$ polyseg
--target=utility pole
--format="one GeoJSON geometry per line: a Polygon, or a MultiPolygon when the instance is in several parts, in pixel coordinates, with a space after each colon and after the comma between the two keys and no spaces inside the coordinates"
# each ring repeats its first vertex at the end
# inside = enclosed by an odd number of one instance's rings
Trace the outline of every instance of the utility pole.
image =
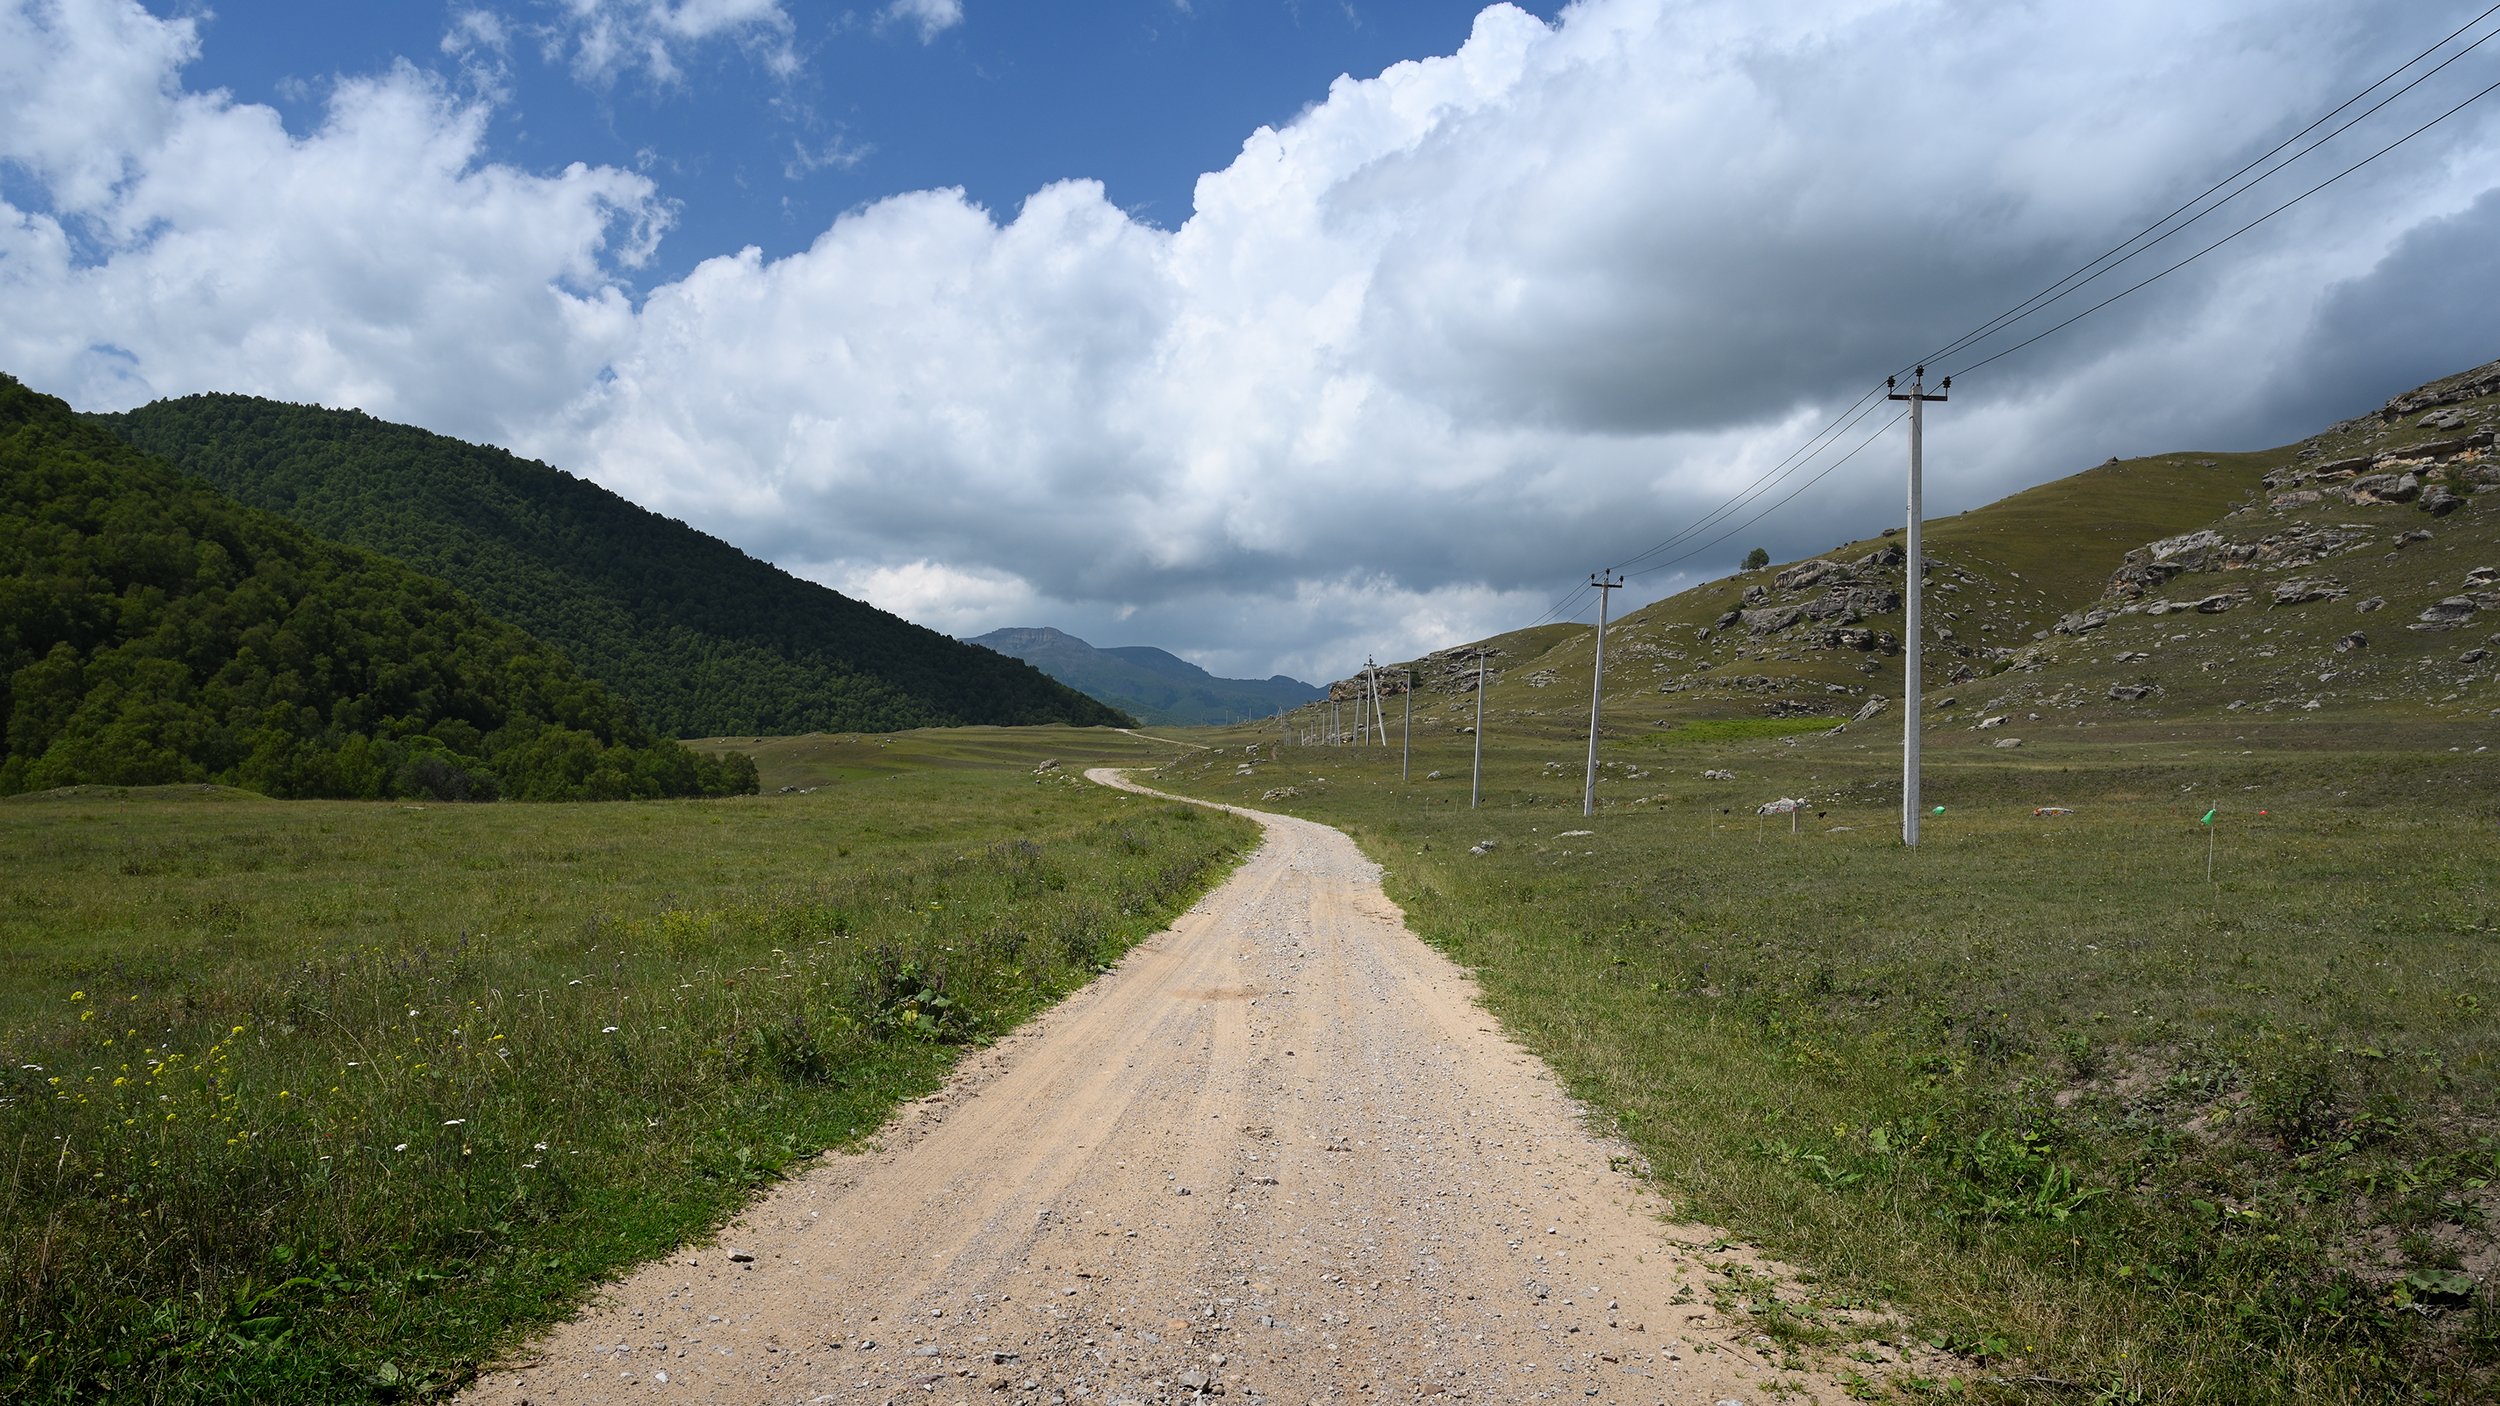
{"type": "Polygon", "coordinates": [[[1905,637],[1902,843],[1916,847],[1920,815],[1921,665],[1923,638],[1921,619],[1921,586],[1924,564],[1921,541],[1922,501],[1922,404],[1947,401],[1951,377],[1942,380],[1937,394],[1924,392],[1924,365],[1915,368],[1913,383],[1906,393],[1895,390],[1895,378],[1887,377],[1888,400],[1909,403],[1909,463],[1905,584],[1905,637]]]}
{"type": "Polygon", "coordinates": [[[1480,649],[1478,653],[1479,669],[1474,736],[1474,757],[1470,809],[1477,809],[1480,799],[1486,668],[1489,651],[1480,649]]]}
{"type": "Polygon", "coordinates": [[[1360,676],[1356,698],[1358,721],[1355,737],[1357,745],[1368,743],[1370,739],[1371,716],[1370,697],[1372,661],[1368,655],[1365,667],[1360,676]]]}
{"type": "Polygon", "coordinates": [[[1363,740],[1378,745],[1385,745],[1385,725],[1380,725],[1379,708],[1380,693],[1377,666],[1372,657],[1367,656],[1365,675],[1365,693],[1359,705],[1363,712],[1361,732],[1363,740]]]}
{"type": "Polygon", "coordinates": [[[1411,779],[1411,753],[1412,711],[1414,680],[1413,668],[1409,667],[1401,670],[1405,684],[1404,715],[1402,734],[1401,784],[1411,779]]]}
{"type": "Polygon", "coordinates": [[[1593,575],[1589,584],[1599,592],[1600,608],[1596,640],[1591,719],[1589,730],[1586,778],[1584,786],[1584,816],[1592,816],[1594,811],[1594,790],[1597,768],[1597,748],[1602,697],[1603,647],[1611,591],[1622,586],[1623,580],[1609,569],[1593,575]]]}

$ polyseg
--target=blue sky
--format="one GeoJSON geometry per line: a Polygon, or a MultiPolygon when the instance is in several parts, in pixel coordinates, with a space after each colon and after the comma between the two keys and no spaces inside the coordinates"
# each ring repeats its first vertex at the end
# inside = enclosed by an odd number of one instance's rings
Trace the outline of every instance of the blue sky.
{"type": "MultiPolygon", "coordinates": [[[[560,5],[345,4],[276,0],[212,7],[152,0],[157,15],[205,14],[203,52],[186,79],[275,109],[298,136],[322,122],[333,78],[413,62],[459,85],[475,45],[447,52],[465,14],[496,14],[506,36],[495,75],[506,91],[487,132],[487,157],[545,171],[581,160],[651,173],[675,205],[675,221],[654,262],[634,275],[644,283],[679,277],[701,258],[755,244],[771,257],[802,250],[843,211],[898,192],[954,186],[988,209],[1011,213],[1033,190],[1070,177],[1103,181],[1110,201],[1140,220],[1169,228],[1186,221],[1199,174],[1226,166],[1257,127],[1282,125],[1325,96],[1339,75],[1371,76],[1402,60],[1451,52],[1466,39],[1479,6],[1460,0],[1414,0],[1358,5],[1341,0],[1131,0],[977,5],[970,18],[932,29],[875,5],[790,5],[790,27],[674,45],[668,76],[627,58],[610,71],[584,74],[560,5]]],[[[1549,18],[1559,7],[1549,1],[1520,7],[1549,18]]]]}
{"type": "MultiPolygon", "coordinates": [[[[2097,255],[2476,16],[2476,0],[2139,0],[2020,5],[1971,0],[1605,0],[1484,6],[1208,0],[1056,5],[990,0],[512,0],[201,8],[165,0],[0,0],[0,369],[88,410],[215,390],[345,406],[547,460],[810,578],[955,635],[1050,624],[1105,645],[1158,644],[1228,676],[1322,678],[1526,624],[1597,567],[1625,562],[1747,491],[1891,371],[2097,255]]],[[[2120,455],[2295,439],[2419,382],[2500,356],[2500,98],[2477,103],[2147,292],[1964,377],[1927,427],[1928,508],[1944,515],[2120,455]]],[[[1750,545],[1798,558],[1898,520],[1901,434],[1867,424],[1857,458],[1822,455],[1688,558],[1638,579],[1625,608],[1726,571],[1750,545]]],[[[2454,63],[2177,240],[2192,249],[2361,158],[2500,78],[2499,19],[2444,50],[2454,63]]],[[[2091,297],[2160,266],[2142,259],[2091,297]]]]}

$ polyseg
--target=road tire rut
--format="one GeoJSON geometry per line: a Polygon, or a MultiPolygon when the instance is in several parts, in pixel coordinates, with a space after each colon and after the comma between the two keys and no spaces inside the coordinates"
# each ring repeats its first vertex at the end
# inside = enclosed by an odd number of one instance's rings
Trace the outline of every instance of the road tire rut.
{"type": "MultiPolygon", "coordinates": [[[[1500,1032],[1463,972],[1409,933],[1372,865],[1344,834],[1309,821],[1240,810],[1266,828],[1263,845],[1225,884],[1083,991],[964,1065],[942,1091],[902,1112],[864,1152],[834,1154],[760,1198],[715,1244],[647,1264],[468,1393],[470,1402],[1027,1403],[1400,1401],[1769,1402],[1776,1381],[1800,1401],[1845,1399],[1828,1375],[1779,1369],[1751,1329],[1709,1305],[1725,1267],[1764,1268],[1706,1227],[1670,1224],[1622,1145],[1598,1134],[1548,1070],[1500,1032]]],[[[1091,779],[1141,791],[1114,771],[1091,779]]]]}

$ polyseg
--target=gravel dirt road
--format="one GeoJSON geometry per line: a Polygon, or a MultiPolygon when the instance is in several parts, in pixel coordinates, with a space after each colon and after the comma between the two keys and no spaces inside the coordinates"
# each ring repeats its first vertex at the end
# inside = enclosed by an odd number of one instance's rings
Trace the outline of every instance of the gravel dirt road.
{"type": "Polygon", "coordinates": [[[515,1361],[482,1376],[465,1399],[476,1403],[658,1401],[725,1403],[998,1402],[1098,1406],[1225,1397],[1234,1402],[1841,1402],[1845,1395],[1826,1374],[1777,1368],[1751,1327],[1709,1305],[1725,1265],[1760,1267],[1701,1226],[1668,1224],[1619,1145],[1595,1133],[1547,1069],[1499,1032],[1462,972],[1407,931],[1371,863],[1337,830],[1246,811],[1266,827],[1265,844],[1230,880],[1113,971],[1024,1030],[969,1059],[946,1089],[901,1114],[867,1151],[829,1157],[760,1201],[713,1245],[646,1265],[515,1361]]]}

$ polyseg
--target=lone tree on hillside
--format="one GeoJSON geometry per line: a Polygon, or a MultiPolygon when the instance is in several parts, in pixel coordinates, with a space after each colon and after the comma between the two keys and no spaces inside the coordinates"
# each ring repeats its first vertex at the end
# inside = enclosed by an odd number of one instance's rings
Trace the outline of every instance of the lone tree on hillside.
{"type": "Polygon", "coordinates": [[[1750,571],[1760,569],[1768,565],[1770,559],[1766,549],[1758,546],[1748,552],[1743,560],[1742,569],[1750,571]]]}

